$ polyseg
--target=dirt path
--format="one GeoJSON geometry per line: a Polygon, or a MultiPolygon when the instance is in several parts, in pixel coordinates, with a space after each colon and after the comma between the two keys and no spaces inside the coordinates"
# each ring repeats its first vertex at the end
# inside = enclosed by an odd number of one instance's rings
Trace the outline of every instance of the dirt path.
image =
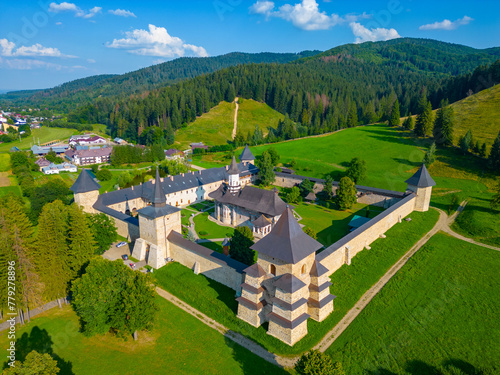
{"type": "Polygon", "coordinates": [[[10,179],[8,178],[9,172],[0,172],[0,187],[6,187],[11,185],[10,179]]]}
{"type": "MultiPolygon", "coordinates": [[[[438,220],[432,229],[428,232],[409,250],[376,282],[346,314],[338,324],[324,336],[324,338],[312,349],[317,349],[323,352],[326,351],[354,320],[359,314],[382,289],[387,283],[421,247],[425,245],[430,238],[440,231],[447,233],[459,239],[481,246],[495,250],[500,251],[500,248],[483,244],[462,236],[452,231],[449,227],[468,202],[464,201],[453,215],[449,217],[444,211],[433,207],[440,215],[438,220]]],[[[226,337],[269,362],[282,367],[293,367],[301,356],[289,357],[284,357],[271,353],[258,344],[240,334],[230,330],[184,302],[162,289],[157,287],[157,291],[159,295],[173,303],[205,324],[221,333],[226,337]]]]}
{"type": "Polygon", "coordinates": [[[232,135],[232,139],[234,140],[236,136],[237,130],[237,118],[239,106],[238,101],[239,98],[237,97],[235,97],[235,101],[234,101],[236,105],[235,109],[234,120],[234,125],[232,135]]]}

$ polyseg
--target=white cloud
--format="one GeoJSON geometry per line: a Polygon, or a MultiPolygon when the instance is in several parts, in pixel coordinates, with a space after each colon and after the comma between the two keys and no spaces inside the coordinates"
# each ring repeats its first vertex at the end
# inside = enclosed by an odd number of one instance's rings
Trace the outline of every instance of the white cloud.
{"type": "Polygon", "coordinates": [[[258,1],[249,8],[251,14],[260,14],[265,15],[267,19],[272,17],[281,18],[292,23],[295,27],[305,30],[326,30],[338,24],[349,22],[353,22],[363,18],[370,18],[371,16],[365,13],[360,15],[352,13],[342,17],[337,14],[333,13],[329,15],[324,11],[320,11],[318,3],[314,0],[304,0],[293,5],[286,4],[276,9],[273,1],[258,1]]]}
{"type": "Polygon", "coordinates": [[[39,60],[33,59],[19,59],[0,59],[0,66],[8,69],[21,70],[27,70],[44,68],[45,69],[57,70],[58,71],[65,68],[65,67],[61,65],[39,60]]]}
{"type": "Polygon", "coordinates": [[[80,17],[82,18],[89,19],[93,17],[97,14],[101,12],[102,8],[96,6],[92,8],[87,11],[83,10],[73,3],[63,2],[59,4],[52,2],[49,6],[49,11],[54,13],[67,12],[73,12],[76,17],[80,17]]]}
{"type": "Polygon", "coordinates": [[[125,33],[126,38],[120,39],[115,39],[110,43],[105,44],[108,48],[114,48],[125,49],[130,53],[141,55],[164,57],[184,56],[186,51],[192,51],[194,55],[202,57],[208,56],[207,51],[202,47],[184,43],[182,39],[169,35],[167,31],[164,27],[160,27],[150,24],[149,31],[141,29],[136,29],[125,33]]]}
{"type": "Polygon", "coordinates": [[[464,17],[453,21],[446,19],[440,22],[435,22],[431,24],[426,24],[419,27],[420,30],[435,30],[439,29],[444,30],[453,30],[459,27],[460,26],[469,24],[470,22],[474,20],[474,19],[465,15],[464,17]]]}
{"type": "Polygon", "coordinates": [[[56,22],[56,26],[57,24],[58,26],[63,24],[61,23],[63,22],[56,22]]]}
{"type": "Polygon", "coordinates": [[[8,57],[20,56],[35,57],[56,57],[75,58],[76,56],[62,54],[59,49],[50,47],[45,47],[38,43],[31,46],[24,46],[16,47],[15,43],[11,42],[6,39],[0,39],[0,55],[8,57]]]}
{"type": "Polygon", "coordinates": [[[132,12],[128,10],[118,9],[114,10],[110,10],[108,11],[109,13],[117,16],[130,17],[136,17],[136,15],[132,12]]]}
{"type": "Polygon", "coordinates": [[[375,28],[369,29],[359,23],[355,22],[352,22],[348,25],[351,27],[352,31],[356,38],[355,43],[360,43],[368,41],[373,41],[371,42],[380,41],[384,41],[397,38],[400,38],[400,36],[396,30],[392,28],[391,29],[379,28],[375,28]]]}
{"type": "Polygon", "coordinates": [[[87,62],[90,63],[96,63],[96,60],[92,59],[87,59],[87,62]]]}

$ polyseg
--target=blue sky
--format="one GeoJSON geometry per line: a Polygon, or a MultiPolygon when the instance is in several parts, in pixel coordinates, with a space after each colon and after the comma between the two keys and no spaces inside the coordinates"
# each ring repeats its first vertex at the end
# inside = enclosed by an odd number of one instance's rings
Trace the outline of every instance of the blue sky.
{"type": "Polygon", "coordinates": [[[47,88],[75,79],[98,74],[127,72],[182,56],[214,56],[235,51],[250,52],[296,52],[315,49],[324,50],[343,44],[392,39],[398,37],[414,37],[429,38],[481,48],[500,46],[500,1],[421,1],[395,0],[373,1],[307,0],[264,1],[227,0],[137,1],[77,1],[55,2],[43,0],[9,2],[0,13],[0,90],[15,89],[47,88]]]}

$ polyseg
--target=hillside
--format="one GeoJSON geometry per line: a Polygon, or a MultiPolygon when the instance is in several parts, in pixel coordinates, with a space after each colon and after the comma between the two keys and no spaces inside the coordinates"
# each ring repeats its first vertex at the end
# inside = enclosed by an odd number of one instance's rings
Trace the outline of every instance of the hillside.
{"type": "Polygon", "coordinates": [[[456,122],[455,137],[455,144],[458,144],[460,137],[464,136],[470,128],[475,140],[479,140],[481,144],[485,141],[489,150],[500,129],[500,84],[496,85],[452,104],[454,110],[456,122]]]}
{"type": "MultiPolygon", "coordinates": [[[[230,103],[223,101],[201,116],[184,128],[180,128],[176,133],[174,147],[187,148],[191,142],[202,142],[207,145],[221,145],[225,144],[232,139],[232,133],[234,125],[235,102],[230,103]]],[[[240,99],[237,125],[238,129],[246,136],[249,132],[253,133],[257,124],[266,136],[269,127],[276,127],[279,119],[284,119],[283,115],[277,112],[264,103],[260,103],[253,100],[248,100],[240,99]]]]}
{"type": "Polygon", "coordinates": [[[29,103],[33,105],[48,105],[52,107],[63,108],[59,105],[59,101],[70,101],[74,104],[86,103],[100,96],[123,96],[140,93],[175,83],[182,80],[213,72],[228,67],[241,64],[258,63],[286,63],[303,57],[315,55],[321,51],[304,51],[299,53],[244,53],[236,52],[214,57],[185,57],[141,69],[121,75],[100,75],[88,77],[68,82],[50,89],[15,91],[0,96],[0,100],[7,100],[16,103],[29,103]]]}

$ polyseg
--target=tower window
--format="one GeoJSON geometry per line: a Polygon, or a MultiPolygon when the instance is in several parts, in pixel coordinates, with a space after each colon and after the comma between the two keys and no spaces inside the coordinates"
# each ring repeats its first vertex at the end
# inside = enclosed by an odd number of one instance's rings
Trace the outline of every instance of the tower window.
{"type": "Polygon", "coordinates": [[[301,269],[301,273],[304,274],[306,273],[306,265],[304,264],[301,269]]]}
{"type": "Polygon", "coordinates": [[[276,269],[275,265],[271,264],[270,267],[270,273],[274,275],[276,275],[276,269]]]}

